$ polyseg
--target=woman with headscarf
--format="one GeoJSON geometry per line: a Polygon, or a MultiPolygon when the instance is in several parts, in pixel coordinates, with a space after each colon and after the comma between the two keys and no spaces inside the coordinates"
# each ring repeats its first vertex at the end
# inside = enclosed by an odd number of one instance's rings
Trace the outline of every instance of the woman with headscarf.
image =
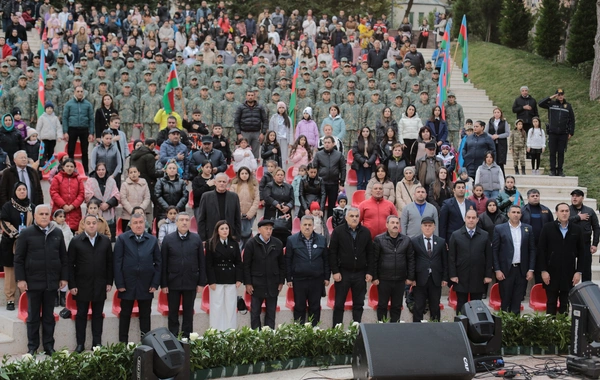
{"type": "Polygon", "coordinates": [[[24,140],[20,132],[14,128],[14,120],[12,115],[8,113],[2,116],[0,132],[0,147],[7,155],[12,165],[14,165],[14,153],[24,148],[24,140]]]}
{"type": "Polygon", "coordinates": [[[503,214],[500,211],[498,207],[498,203],[496,199],[489,199],[486,204],[486,211],[480,214],[478,223],[479,227],[488,232],[488,236],[490,243],[492,242],[494,233],[495,226],[504,223],[508,222],[508,218],[503,214]]]}
{"type": "Polygon", "coordinates": [[[287,112],[287,105],[283,102],[277,102],[277,113],[272,116],[269,122],[269,130],[275,131],[277,134],[277,140],[281,149],[282,165],[283,169],[287,171],[287,158],[289,157],[288,148],[292,139],[293,139],[291,121],[287,112]]]}
{"type": "Polygon", "coordinates": [[[107,175],[106,165],[102,162],[96,163],[96,170],[90,174],[90,175],[84,186],[85,192],[85,200],[88,204],[93,198],[100,202],[99,209],[99,215],[105,219],[110,228],[112,236],[115,236],[115,213],[114,208],[119,205],[120,197],[119,187],[113,177],[107,175]]]}
{"type": "Polygon", "coordinates": [[[15,301],[16,283],[13,264],[15,243],[19,233],[33,222],[33,210],[35,206],[31,204],[28,195],[27,185],[22,182],[17,182],[14,187],[11,199],[3,205],[0,214],[0,226],[2,230],[2,238],[0,241],[0,248],[2,263],[4,267],[5,276],[4,281],[4,291],[7,302],[7,310],[11,311],[15,309],[15,301]]]}

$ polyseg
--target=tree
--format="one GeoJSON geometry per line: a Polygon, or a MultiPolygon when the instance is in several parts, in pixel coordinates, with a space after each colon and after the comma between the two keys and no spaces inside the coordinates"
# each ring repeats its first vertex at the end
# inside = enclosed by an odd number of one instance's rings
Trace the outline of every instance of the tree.
{"type": "Polygon", "coordinates": [[[541,56],[547,59],[554,59],[560,50],[561,40],[560,36],[564,33],[564,24],[561,19],[559,12],[559,6],[558,1],[545,1],[542,6],[540,12],[540,17],[537,23],[536,27],[535,44],[537,53],[541,56]]]}
{"type": "Polygon", "coordinates": [[[525,8],[523,0],[504,0],[501,14],[502,16],[500,21],[501,43],[506,46],[512,48],[521,48],[527,45],[529,32],[532,26],[532,14],[525,8]]]}
{"type": "Polygon", "coordinates": [[[410,11],[413,5],[414,1],[415,0],[408,0],[403,18],[408,18],[410,13],[410,11]]]}
{"type": "Polygon", "coordinates": [[[594,59],[594,39],[598,23],[595,8],[595,0],[579,0],[578,5],[572,20],[567,48],[567,58],[568,62],[574,65],[594,59]]]}
{"type": "Polygon", "coordinates": [[[478,0],[473,2],[473,7],[476,13],[476,17],[480,17],[483,22],[482,28],[480,28],[480,37],[487,42],[492,42],[496,43],[500,42],[499,35],[499,24],[502,5],[502,1],[492,0],[478,0]]]}
{"type": "MultiPolygon", "coordinates": [[[[594,50],[595,48],[595,55],[593,68],[591,77],[590,86],[590,99],[595,100],[600,98],[600,23],[598,23],[595,39],[594,50]]],[[[597,0],[596,7],[596,13],[597,19],[600,19],[600,0],[597,0]]]]}
{"type": "MultiPolygon", "coordinates": [[[[473,34],[476,29],[475,27],[476,21],[472,11],[471,0],[455,0],[452,4],[452,10],[453,20],[462,20],[464,14],[467,16],[467,21],[469,25],[469,34],[473,34]]],[[[458,36],[460,28],[461,22],[453,22],[451,33],[452,36],[458,36]]]]}

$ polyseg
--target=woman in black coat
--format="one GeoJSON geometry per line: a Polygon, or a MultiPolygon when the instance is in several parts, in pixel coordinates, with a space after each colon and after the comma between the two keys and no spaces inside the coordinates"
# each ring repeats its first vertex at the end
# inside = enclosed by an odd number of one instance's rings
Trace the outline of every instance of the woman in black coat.
{"type": "Polygon", "coordinates": [[[17,182],[14,187],[13,193],[10,201],[6,202],[2,207],[0,214],[0,226],[2,230],[2,238],[0,241],[0,248],[1,262],[4,267],[5,276],[4,291],[7,302],[7,310],[15,310],[15,300],[16,284],[14,272],[14,251],[15,243],[21,231],[27,226],[31,225],[33,221],[33,210],[35,206],[31,204],[28,195],[26,183],[21,182],[17,182]]]}
{"type": "Polygon", "coordinates": [[[287,238],[291,233],[293,216],[292,211],[294,207],[294,192],[293,187],[284,181],[285,175],[285,171],[281,168],[277,168],[273,176],[274,181],[266,186],[264,193],[264,200],[265,204],[264,219],[271,219],[276,220],[274,227],[273,236],[281,240],[285,246],[287,238]]]}
{"type": "Polygon", "coordinates": [[[2,116],[0,132],[0,147],[7,155],[10,161],[11,165],[15,166],[14,165],[14,153],[24,148],[25,143],[21,133],[14,128],[14,119],[12,115],[8,113],[2,116]]]}
{"type": "Polygon", "coordinates": [[[378,157],[378,147],[374,140],[370,130],[368,127],[363,127],[361,130],[357,140],[352,147],[353,159],[351,168],[356,171],[358,183],[357,184],[357,190],[366,190],[367,184],[370,179],[375,168],[375,164],[378,157]]]}
{"type": "Polygon", "coordinates": [[[196,218],[196,222],[199,218],[199,207],[201,198],[203,194],[209,191],[215,190],[215,186],[214,175],[212,172],[213,166],[211,160],[206,160],[201,164],[201,168],[199,170],[199,174],[192,180],[193,204],[194,215],[196,218]]]}
{"type": "Polygon", "coordinates": [[[494,230],[495,226],[501,224],[508,222],[508,218],[504,214],[500,212],[498,208],[498,204],[496,199],[489,199],[486,204],[486,212],[480,214],[479,217],[478,226],[484,230],[488,233],[490,244],[493,240],[494,230]]]}
{"type": "Polygon", "coordinates": [[[109,94],[105,94],[102,98],[101,106],[95,111],[95,125],[96,139],[101,139],[103,131],[110,128],[110,118],[114,115],[118,115],[118,111],[114,108],[113,97],[109,94]]]}
{"type": "Polygon", "coordinates": [[[503,113],[500,108],[496,107],[493,111],[493,116],[486,127],[485,132],[487,132],[495,143],[496,153],[496,162],[500,167],[504,174],[504,166],[507,160],[508,142],[508,138],[510,134],[510,127],[503,115],[503,113]]]}
{"type": "Polygon", "coordinates": [[[178,166],[176,162],[172,161],[167,164],[166,168],[166,172],[163,178],[158,181],[155,188],[155,193],[158,203],[154,206],[158,208],[157,216],[157,220],[164,219],[166,216],[166,210],[168,206],[176,206],[179,212],[183,212],[188,202],[189,193],[186,186],[185,182],[179,178],[178,171],[178,166]]]}
{"type": "Polygon", "coordinates": [[[326,194],[325,187],[322,178],[318,176],[318,170],[314,164],[310,163],[307,167],[307,176],[301,180],[299,191],[300,208],[298,217],[310,214],[310,204],[314,201],[319,203],[321,210],[325,209],[326,194]]]}

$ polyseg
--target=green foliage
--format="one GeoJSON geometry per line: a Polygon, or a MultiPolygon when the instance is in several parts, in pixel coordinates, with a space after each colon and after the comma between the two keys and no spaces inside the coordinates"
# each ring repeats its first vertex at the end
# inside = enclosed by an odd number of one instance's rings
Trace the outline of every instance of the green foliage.
{"type": "Polygon", "coordinates": [[[547,59],[554,59],[558,53],[560,48],[561,42],[560,36],[564,33],[564,24],[561,19],[558,1],[545,1],[541,7],[540,13],[540,17],[536,25],[536,33],[535,38],[536,50],[539,55],[547,59]]]}
{"type": "Polygon", "coordinates": [[[570,330],[571,326],[571,320],[568,314],[561,314],[554,316],[540,313],[515,315],[511,313],[499,312],[498,314],[502,319],[502,347],[515,347],[519,346],[536,347],[547,349],[552,346],[557,347],[562,351],[567,349],[570,342],[571,334],[570,330]]]}
{"type": "Polygon", "coordinates": [[[452,13],[453,23],[451,33],[452,36],[458,36],[460,29],[462,19],[465,14],[467,17],[468,28],[469,34],[473,34],[473,31],[477,28],[473,28],[480,22],[477,21],[473,11],[473,7],[471,5],[472,0],[455,0],[452,4],[452,13]]]}
{"type": "Polygon", "coordinates": [[[523,0],[504,0],[501,14],[502,16],[500,21],[501,43],[506,46],[513,48],[521,48],[527,45],[528,41],[529,32],[532,26],[532,15],[524,6],[523,0]]]}
{"type": "Polygon", "coordinates": [[[455,0],[452,6],[452,19],[453,17],[452,34],[453,37],[458,36],[463,15],[467,16],[468,29],[469,35],[485,41],[494,42],[499,42],[499,25],[502,2],[497,0],[455,0]]]}
{"type": "MultiPolygon", "coordinates": [[[[434,10],[428,13],[427,19],[430,31],[434,31],[432,30],[434,29],[433,27],[435,24],[435,12],[437,12],[437,8],[434,8],[434,10]]],[[[432,33],[434,32],[430,32],[432,33]]]]}
{"type": "Polygon", "coordinates": [[[579,0],[571,22],[568,44],[567,45],[567,59],[569,63],[576,65],[594,59],[594,42],[597,28],[596,1],[592,0],[579,0]]]}

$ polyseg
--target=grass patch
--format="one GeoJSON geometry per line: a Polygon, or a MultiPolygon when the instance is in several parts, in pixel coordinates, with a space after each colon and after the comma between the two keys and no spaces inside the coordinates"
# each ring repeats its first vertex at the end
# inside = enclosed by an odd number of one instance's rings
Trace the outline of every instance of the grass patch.
{"type": "MultiPolygon", "coordinates": [[[[564,166],[566,175],[579,176],[579,184],[588,188],[588,197],[600,199],[600,155],[598,151],[598,140],[600,128],[600,103],[589,100],[589,79],[584,78],[576,69],[547,61],[538,56],[521,50],[511,49],[492,43],[477,42],[470,44],[469,49],[471,63],[469,76],[476,87],[485,90],[493,103],[501,108],[510,123],[514,127],[515,116],[512,112],[512,105],[522,85],[527,85],[532,96],[538,101],[553,94],[559,87],[565,89],[565,99],[573,105],[576,121],[575,134],[569,143],[564,166]]],[[[548,122],[547,110],[539,109],[541,119],[543,123],[548,122]]],[[[547,154],[542,166],[549,168],[547,154]]]]}

